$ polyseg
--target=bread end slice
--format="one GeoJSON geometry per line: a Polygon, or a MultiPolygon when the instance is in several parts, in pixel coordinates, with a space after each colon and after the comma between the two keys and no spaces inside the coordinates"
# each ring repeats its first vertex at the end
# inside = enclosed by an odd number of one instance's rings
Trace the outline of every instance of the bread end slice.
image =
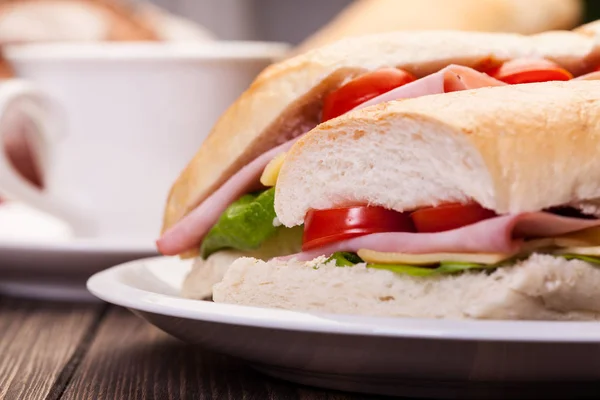
{"type": "Polygon", "coordinates": [[[213,300],[217,302],[305,311],[390,317],[514,320],[595,320],[600,318],[600,292],[596,289],[600,283],[600,269],[578,260],[569,261],[548,255],[535,254],[514,266],[499,268],[493,272],[469,272],[461,274],[431,277],[414,277],[368,268],[363,263],[352,267],[337,267],[323,257],[308,263],[294,261],[284,262],[266,262],[250,258],[241,258],[235,261],[227,271],[223,280],[214,286],[213,300]]]}

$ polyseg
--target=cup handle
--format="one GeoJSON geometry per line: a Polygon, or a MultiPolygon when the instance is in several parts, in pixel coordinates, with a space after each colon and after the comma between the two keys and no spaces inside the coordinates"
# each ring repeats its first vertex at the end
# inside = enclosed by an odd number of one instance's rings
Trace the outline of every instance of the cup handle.
{"type": "MultiPolygon", "coordinates": [[[[0,122],[5,121],[5,117],[11,106],[18,106],[17,111],[35,128],[31,130],[33,134],[32,141],[38,163],[42,168],[47,165],[53,147],[57,140],[57,133],[49,120],[50,116],[44,106],[45,95],[33,84],[22,79],[11,79],[0,82],[0,122]]],[[[0,190],[6,197],[15,199],[63,220],[70,225],[76,235],[85,236],[92,235],[94,230],[93,223],[83,210],[63,199],[56,197],[53,193],[37,187],[18,173],[8,158],[5,149],[0,149],[0,190]]],[[[6,125],[0,123],[0,140],[6,132],[6,125]]]]}

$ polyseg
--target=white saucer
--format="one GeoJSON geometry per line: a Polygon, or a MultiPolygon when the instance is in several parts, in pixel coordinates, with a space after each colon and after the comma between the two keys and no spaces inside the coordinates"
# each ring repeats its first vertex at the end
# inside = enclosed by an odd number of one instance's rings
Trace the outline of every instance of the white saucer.
{"type": "Polygon", "coordinates": [[[83,239],[73,237],[69,228],[59,220],[18,203],[1,203],[0,208],[0,295],[7,295],[34,298],[71,300],[97,300],[85,289],[85,282],[92,274],[116,264],[135,259],[156,255],[156,250],[151,240],[141,241],[132,241],[101,239],[83,239]]]}
{"type": "MultiPolygon", "coordinates": [[[[578,396],[566,382],[579,381],[591,382],[600,380],[600,323],[580,322],[479,321],[430,320],[320,314],[259,308],[184,299],[178,294],[184,277],[191,264],[175,258],[155,257],[126,263],[96,274],[88,281],[88,290],[105,301],[127,307],[161,329],[187,342],[194,343],[247,360],[263,372],[280,378],[310,385],[342,390],[411,397],[476,398],[539,397],[551,398],[568,393],[570,399],[578,396]]],[[[575,388],[584,388],[581,382],[575,388]]]]}

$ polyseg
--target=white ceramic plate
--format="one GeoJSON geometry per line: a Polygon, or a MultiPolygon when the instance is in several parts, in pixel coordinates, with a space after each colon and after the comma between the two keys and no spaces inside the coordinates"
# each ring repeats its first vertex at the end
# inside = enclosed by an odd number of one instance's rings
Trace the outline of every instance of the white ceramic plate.
{"type": "Polygon", "coordinates": [[[498,398],[515,397],[551,398],[566,394],[575,399],[590,382],[600,379],[600,323],[580,322],[466,321],[383,318],[309,313],[250,307],[184,299],[178,293],[183,279],[191,264],[175,258],[159,257],[129,262],[96,274],[87,282],[90,292],[108,302],[127,307],[161,329],[185,341],[203,345],[214,350],[247,360],[256,368],[273,376],[305,384],[343,390],[402,396],[498,398]]]}
{"type": "Polygon", "coordinates": [[[156,251],[151,245],[142,243],[130,243],[114,242],[103,240],[74,240],[59,242],[30,242],[0,241],[0,294],[22,297],[44,299],[98,301],[85,289],[85,283],[88,278],[95,273],[113,265],[137,258],[155,255],[156,251]]]}
{"type": "Polygon", "coordinates": [[[59,220],[19,203],[2,203],[0,207],[0,294],[32,298],[76,300],[98,300],[85,289],[85,282],[92,274],[116,264],[135,259],[152,256],[157,254],[152,241],[118,241],[107,239],[84,239],[74,238],[69,228],[59,220]]]}

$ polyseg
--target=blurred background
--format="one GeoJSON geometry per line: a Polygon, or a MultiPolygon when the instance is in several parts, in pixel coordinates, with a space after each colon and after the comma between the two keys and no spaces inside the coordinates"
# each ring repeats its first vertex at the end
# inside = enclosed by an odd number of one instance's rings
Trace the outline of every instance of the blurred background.
{"type": "MultiPolygon", "coordinates": [[[[82,29],[87,21],[71,7],[69,11],[62,10],[64,3],[75,3],[80,10],[91,8],[90,4],[109,6],[121,13],[122,22],[130,18],[122,12],[137,11],[154,6],[153,14],[168,14],[187,20],[188,24],[185,28],[195,25],[220,40],[246,40],[281,41],[297,46],[333,21],[337,18],[337,26],[328,28],[340,31],[361,30],[355,25],[364,24],[367,30],[376,30],[373,24],[378,24],[383,30],[396,29],[420,29],[443,28],[533,33],[549,29],[571,29],[577,25],[600,18],[600,0],[420,0],[416,1],[400,0],[164,0],[0,0],[0,44],[13,40],[31,39],[48,40],[43,31],[53,22],[55,30],[64,31],[68,25],[74,31],[82,29]],[[14,4],[21,14],[16,18],[8,11],[14,4]],[[6,20],[10,16],[10,36],[6,34],[6,20]],[[50,7],[54,7],[52,18],[48,17],[50,7]]],[[[138,39],[151,39],[151,35],[145,35],[136,32],[138,39]]],[[[72,37],[62,39],[81,40],[87,38],[83,35],[78,38],[72,37]]],[[[126,35],[133,32],[124,28],[119,33],[126,35]]],[[[176,34],[183,32],[180,25],[176,34]]],[[[140,22],[148,26],[148,20],[140,22]]]]}
{"type": "MultiPolygon", "coordinates": [[[[298,44],[324,25],[346,7],[354,1],[352,0],[219,0],[152,0],[155,4],[200,23],[223,39],[250,39],[283,41],[293,44],[298,44]]],[[[583,7],[582,23],[600,19],[600,0],[586,0],[581,2],[583,7]]],[[[451,4],[455,0],[445,0],[451,4]]],[[[394,10],[395,14],[402,10],[394,10]]],[[[525,3],[531,0],[521,0],[525,3]]],[[[542,8],[538,11],[543,14],[542,8]]]]}
{"type": "MultiPolygon", "coordinates": [[[[83,294],[85,279],[102,268],[156,253],[154,242],[160,231],[166,197],[176,178],[199,148],[222,113],[247,89],[258,73],[273,62],[342,38],[370,33],[409,30],[446,29],[531,34],[552,30],[570,30],[600,18],[600,0],[0,0],[0,148],[0,242],[0,293],[30,284],[35,295],[38,285],[74,286],[83,294]],[[85,263],[80,257],[85,247],[85,263]]],[[[600,23],[589,25],[578,31],[590,37],[600,37],[600,23]]]]}
{"type": "Polygon", "coordinates": [[[352,2],[352,0],[220,0],[153,0],[154,4],[190,19],[201,24],[221,38],[226,39],[245,39],[282,41],[294,44],[298,44],[322,26],[352,2]]]}
{"type": "MultiPolygon", "coordinates": [[[[70,48],[71,54],[52,52],[52,59],[64,61],[56,71],[44,61],[49,49],[39,48],[32,53],[23,53],[14,48],[22,44],[75,42],[84,44],[115,42],[154,43],[152,54],[180,62],[182,68],[188,68],[182,58],[167,54],[170,50],[159,42],[186,43],[186,59],[191,62],[190,53],[201,52],[204,44],[210,44],[203,49],[225,49],[231,41],[256,41],[289,45],[289,50],[263,50],[259,64],[235,64],[236,73],[226,74],[234,65],[232,59],[256,50],[240,47],[225,57],[219,56],[224,64],[216,68],[196,57],[195,65],[189,67],[190,74],[207,76],[205,83],[197,82],[199,91],[207,91],[209,83],[222,79],[230,89],[225,95],[219,90],[204,98],[195,98],[193,102],[177,96],[191,110],[205,110],[201,121],[191,121],[200,136],[205,136],[220,114],[247,86],[255,74],[271,62],[348,36],[387,31],[425,29],[452,29],[530,34],[551,30],[571,29],[600,18],[600,0],[238,0],[0,0],[0,61],[0,78],[16,77],[26,79],[63,104],[87,103],[84,111],[74,107],[66,110],[67,119],[74,120],[81,115],[79,126],[91,126],[101,119],[96,99],[80,100],[87,95],[74,89],[65,94],[67,86],[82,87],[93,82],[100,85],[102,74],[100,70],[77,84],[75,78],[60,80],[56,75],[67,74],[72,77],[81,66],[74,65],[73,56],[85,52],[99,55],[99,47],[70,48]],[[198,107],[202,102],[214,108],[209,112],[206,107],[198,107]],[[212,102],[203,101],[210,97],[212,102]]],[[[39,186],[43,183],[25,139],[24,128],[9,127],[4,120],[3,142],[7,154],[22,175],[39,186]]],[[[156,63],[147,68],[156,68],[158,75],[141,83],[139,88],[131,87],[126,94],[134,96],[124,107],[139,103],[141,108],[152,109],[147,96],[142,95],[148,83],[171,86],[182,74],[169,75],[156,63]]],[[[124,56],[128,51],[108,56],[102,52],[105,61],[121,59],[120,69],[131,63],[124,56]]],[[[120,87],[117,79],[109,78],[101,88],[110,88],[113,96],[120,87]]],[[[130,76],[138,76],[136,71],[116,72],[111,76],[131,81],[130,76]]],[[[131,113],[119,117],[121,125],[136,119],[131,113]]],[[[600,23],[585,33],[600,36],[600,23]]],[[[0,199],[4,194],[4,185],[0,185],[0,199]]],[[[114,111],[109,118],[116,119],[114,111]]],[[[173,120],[184,121],[179,116],[173,120]]],[[[185,87],[192,87],[190,81],[185,87]]]]}
{"type": "MultiPolygon", "coordinates": [[[[116,150],[104,132],[110,132],[121,140],[128,139],[138,147],[137,158],[143,148],[149,159],[160,160],[170,168],[157,168],[163,175],[160,181],[155,176],[154,191],[145,197],[157,198],[152,219],[158,221],[159,208],[170,183],[206,136],[217,119],[262,69],[274,61],[350,36],[402,30],[445,29],[532,34],[549,30],[572,29],[600,18],[600,0],[203,0],[0,0],[0,79],[20,78],[35,86],[36,94],[15,96],[7,83],[1,91],[0,100],[22,114],[19,121],[9,115],[0,119],[0,138],[11,164],[24,178],[47,191],[60,190],[59,198],[81,190],[82,183],[74,182],[74,170],[84,170],[86,160],[93,167],[90,156],[85,155],[86,147],[93,156],[95,149],[106,147],[113,158],[116,150]],[[40,126],[18,101],[42,101],[42,95],[63,109],[64,127],[55,128],[70,138],[62,151],[33,141],[46,134],[33,132],[40,126]],[[42,165],[42,152],[58,154],[51,165],[42,165]],[[134,138],[146,131],[140,147],[134,138]],[[48,185],[43,184],[48,180],[61,182],[48,185]],[[51,172],[58,176],[45,177],[51,172]],[[76,46],[61,47],[65,43],[76,46]]],[[[0,171],[0,198],[11,198],[33,202],[22,185],[16,188],[1,179],[11,171],[0,171]]],[[[137,177],[148,171],[140,170],[130,180],[137,184],[117,189],[116,184],[105,189],[119,192],[128,189],[139,194],[143,185],[137,177]]],[[[121,166],[113,159],[113,170],[131,171],[126,151],[121,166]]],[[[585,34],[600,37],[600,23],[586,28],[585,34]]],[[[104,177],[108,182],[120,182],[113,178],[104,177]]],[[[145,165],[142,156],[136,165],[145,165]]],[[[124,193],[122,198],[130,198],[133,194],[124,193]]]]}

